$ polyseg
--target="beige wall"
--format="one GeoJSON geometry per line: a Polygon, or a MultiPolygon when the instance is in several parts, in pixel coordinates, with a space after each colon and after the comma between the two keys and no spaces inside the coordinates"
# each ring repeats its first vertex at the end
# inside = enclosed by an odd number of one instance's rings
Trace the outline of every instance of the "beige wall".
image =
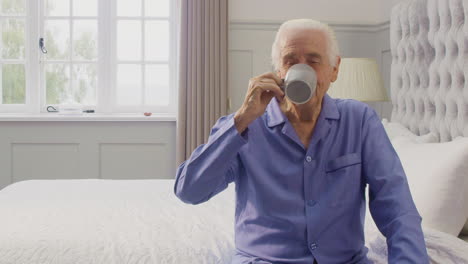
{"type": "Polygon", "coordinates": [[[229,14],[231,20],[256,20],[273,21],[304,17],[312,18],[331,23],[358,24],[372,24],[381,23],[389,20],[391,8],[397,3],[404,0],[307,0],[292,0],[288,1],[280,0],[229,0],[229,14]]]}
{"type": "MultiPolygon", "coordinates": [[[[229,113],[235,112],[241,105],[244,99],[247,88],[249,78],[272,70],[270,58],[271,45],[274,39],[275,34],[281,22],[262,23],[251,21],[253,22],[243,23],[231,22],[231,26],[229,38],[229,79],[228,93],[230,101],[229,113]]],[[[361,57],[372,58],[376,60],[380,67],[385,87],[390,96],[390,69],[391,61],[389,37],[389,23],[381,25],[345,25],[330,24],[335,29],[340,49],[340,53],[342,57],[361,57]]],[[[391,114],[391,102],[376,102],[368,104],[375,109],[381,118],[389,118],[391,114]]]]}
{"type": "MultiPolygon", "coordinates": [[[[31,179],[109,178],[120,179],[159,178],[174,178],[176,166],[175,161],[175,121],[166,122],[0,122],[0,189],[13,182],[31,179]]],[[[388,25],[374,26],[388,20],[391,7],[402,0],[295,0],[288,1],[272,0],[230,0],[230,16],[231,22],[229,60],[229,94],[232,103],[230,111],[235,111],[242,102],[249,76],[270,70],[269,54],[275,31],[282,20],[297,17],[310,17],[337,24],[351,24],[351,26],[338,26],[337,34],[343,56],[374,57],[381,65],[384,79],[388,88],[390,59],[389,52],[388,25]],[[245,24],[234,22],[243,20],[250,21],[245,24]],[[270,21],[270,23],[257,23],[260,21],[270,21]],[[357,25],[361,23],[371,26],[357,25]]],[[[384,116],[390,112],[377,103],[376,108],[384,116]]]]}

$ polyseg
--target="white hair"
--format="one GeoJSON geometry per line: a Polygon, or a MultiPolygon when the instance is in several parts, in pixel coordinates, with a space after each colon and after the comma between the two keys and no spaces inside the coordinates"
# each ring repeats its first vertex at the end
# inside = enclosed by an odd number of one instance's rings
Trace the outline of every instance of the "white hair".
{"type": "Polygon", "coordinates": [[[295,19],[284,22],[280,27],[277,33],[274,41],[272,47],[271,57],[273,66],[276,71],[280,68],[280,50],[281,52],[280,40],[281,36],[285,31],[293,29],[301,29],[318,30],[324,33],[326,37],[327,43],[327,53],[331,65],[336,67],[337,60],[337,56],[339,56],[339,51],[337,42],[335,34],[333,30],[326,24],[319,21],[314,20],[310,19],[295,19]]]}

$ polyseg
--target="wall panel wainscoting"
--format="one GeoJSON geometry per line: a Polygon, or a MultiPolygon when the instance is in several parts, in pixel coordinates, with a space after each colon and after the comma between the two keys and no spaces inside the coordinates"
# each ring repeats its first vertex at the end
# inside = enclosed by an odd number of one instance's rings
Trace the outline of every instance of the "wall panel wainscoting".
{"type": "Polygon", "coordinates": [[[175,122],[153,121],[99,122],[89,122],[69,121],[60,122],[52,121],[31,122],[19,121],[1,121],[0,126],[0,189],[12,183],[25,180],[38,179],[87,179],[91,178],[114,179],[167,179],[174,178],[176,169],[175,158],[175,122]]]}

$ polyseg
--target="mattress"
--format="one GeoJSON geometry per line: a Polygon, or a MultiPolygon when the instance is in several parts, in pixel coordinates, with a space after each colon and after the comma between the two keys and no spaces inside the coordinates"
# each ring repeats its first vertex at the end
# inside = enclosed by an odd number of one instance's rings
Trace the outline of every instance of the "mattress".
{"type": "MultiPolygon", "coordinates": [[[[0,263],[25,263],[46,264],[80,263],[172,264],[213,263],[230,264],[235,249],[234,240],[235,185],[231,184],[227,189],[203,204],[191,205],[184,204],[173,195],[174,180],[36,180],[16,183],[0,191],[0,263]]],[[[468,263],[468,243],[446,233],[424,228],[426,243],[432,263],[468,263]]],[[[369,249],[369,258],[377,264],[387,263],[386,241],[376,228],[371,218],[367,216],[365,229],[366,245],[369,249]]]]}
{"type": "Polygon", "coordinates": [[[234,233],[233,188],[229,189],[213,198],[210,202],[195,206],[182,203],[173,193],[174,180],[169,180],[36,180],[16,183],[0,191],[0,263],[42,263],[55,264],[72,263],[76,264],[103,263],[151,264],[160,263],[170,264],[199,263],[229,263],[234,249],[234,233]]]}

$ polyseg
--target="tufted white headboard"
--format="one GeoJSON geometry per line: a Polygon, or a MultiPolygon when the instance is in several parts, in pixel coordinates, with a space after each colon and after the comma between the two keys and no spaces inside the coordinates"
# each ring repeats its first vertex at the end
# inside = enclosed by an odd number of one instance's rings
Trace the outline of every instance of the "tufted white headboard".
{"type": "Polygon", "coordinates": [[[441,142],[449,141],[458,136],[468,136],[468,71],[468,0],[410,0],[399,3],[392,9],[390,35],[392,59],[391,74],[391,98],[393,107],[391,121],[401,123],[418,135],[434,132],[438,135],[441,142]]]}

